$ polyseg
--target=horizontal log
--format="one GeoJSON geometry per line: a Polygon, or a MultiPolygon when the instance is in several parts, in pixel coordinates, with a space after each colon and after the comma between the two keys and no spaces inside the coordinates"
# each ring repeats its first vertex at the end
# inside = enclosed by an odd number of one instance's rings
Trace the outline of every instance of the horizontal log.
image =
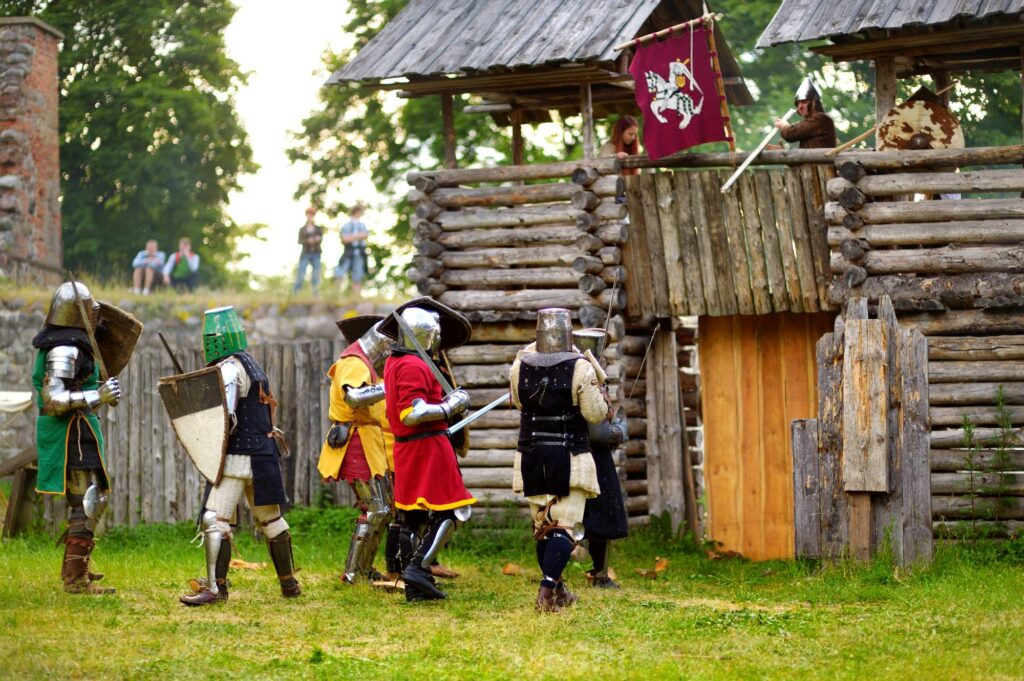
{"type": "Polygon", "coordinates": [[[441,295],[440,302],[461,311],[472,310],[495,310],[536,311],[546,307],[578,308],[582,305],[591,303],[592,297],[575,289],[564,289],[501,291],[448,291],[441,295]]]}
{"type": "Polygon", "coordinates": [[[994,539],[1003,539],[1019,537],[1024,531],[1024,521],[1009,520],[1005,521],[974,520],[970,521],[939,521],[933,522],[933,531],[936,537],[959,539],[965,536],[970,537],[977,536],[994,539]]]}
{"type": "Polygon", "coordinates": [[[470,488],[476,487],[489,488],[512,488],[513,471],[511,467],[472,467],[464,464],[461,468],[461,473],[464,484],[470,488]]]}
{"type": "Polygon", "coordinates": [[[418,191],[428,194],[438,188],[438,183],[429,177],[416,177],[408,183],[412,184],[418,191]]]}
{"type": "Polygon", "coordinates": [[[837,171],[840,177],[846,180],[850,183],[855,184],[867,175],[867,171],[862,164],[852,161],[846,161],[838,165],[837,171]]]}
{"type": "MultiPolygon", "coordinates": [[[[907,249],[872,251],[865,254],[858,263],[869,275],[906,273],[943,274],[982,272],[1001,273],[1024,273],[1024,246],[994,246],[944,247],[928,249],[907,249]]],[[[832,252],[833,271],[845,271],[841,255],[832,252]],[[834,262],[837,257],[841,259],[839,263],[834,262]]]]}
{"type": "MultiPolygon", "coordinates": [[[[973,440],[975,445],[985,447],[997,447],[1001,444],[1012,444],[1016,442],[1020,442],[1024,429],[1020,428],[1013,428],[1004,433],[1000,428],[978,427],[973,430],[973,440]],[[1002,442],[1008,438],[1010,442],[1002,442]]],[[[930,435],[930,449],[955,449],[967,446],[964,432],[962,428],[952,428],[954,429],[933,430],[930,435]]]]}
{"type": "MultiPolygon", "coordinates": [[[[470,391],[470,404],[472,410],[481,408],[489,404],[500,397],[508,395],[508,386],[488,388],[476,388],[470,391]]],[[[511,401],[510,399],[503,405],[498,407],[498,409],[511,408],[511,401]]]]}
{"type": "Polygon", "coordinates": [[[415,204],[421,202],[430,200],[427,193],[417,188],[415,188],[408,191],[406,195],[406,201],[411,204],[415,204]]]}
{"type": "Polygon", "coordinates": [[[969,383],[941,383],[929,385],[929,404],[934,405],[997,405],[998,394],[1002,387],[1003,403],[1017,405],[1024,404],[1024,383],[1002,382],[997,383],[971,382],[969,383]]]}
{"type": "Polygon", "coordinates": [[[528,506],[527,500],[519,493],[512,492],[510,488],[505,487],[493,488],[477,488],[469,487],[468,490],[477,500],[476,506],[487,508],[492,507],[519,506],[524,507],[528,506]]]}
{"type": "Polygon", "coordinates": [[[856,187],[851,186],[844,189],[838,196],[837,201],[842,207],[848,211],[853,212],[859,211],[868,201],[868,197],[856,187]]]}
{"type": "Polygon", "coordinates": [[[1005,335],[1001,336],[977,337],[968,336],[958,337],[937,337],[928,340],[928,357],[932,360],[974,360],[978,361],[995,360],[1011,360],[1024,359],[1024,335],[1005,335]]]}
{"type": "Polygon", "coordinates": [[[571,179],[573,183],[583,186],[588,186],[592,184],[600,177],[600,173],[593,167],[578,167],[571,172],[571,179]]]}
{"type": "Polygon", "coordinates": [[[548,205],[535,205],[507,208],[468,208],[460,210],[443,211],[437,214],[434,220],[445,231],[457,231],[481,228],[518,227],[534,225],[575,223],[578,216],[590,214],[572,208],[566,202],[548,205]]]}
{"type": "Polygon", "coordinates": [[[607,284],[598,276],[590,274],[584,274],[579,277],[578,284],[579,291],[592,295],[598,294],[607,288],[607,284]]]}
{"type": "Polygon", "coordinates": [[[642,355],[646,352],[647,346],[650,341],[650,336],[634,335],[631,334],[624,337],[621,342],[624,354],[635,355],[642,355]]]}
{"type": "Polygon", "coordinates": [[[427,239],[438,240],[443,232],[440,224],[414,216],[410,220],[410,226],[414,234],[427,239]]]}
{"type": "MultiPolygon", "coordinates": [[[[484,344],[470,344],[450,349],[445,351],[452,365],[471,364],[511,364],[516,354],[526,343],[520,341],[507,344],[498,344],[494,343],[484,344]]],[[[474,338],[477,334],[477,329],[474,329],[474,338]]]]}
{"type": "Polygon", "coordinates": [[[483,449],[499,449],[514,450],[517,448],[518,436],[518,429],[478,429],[470,427],[470,438],[471,446],[483,449]]]}
{"type": "Polygon", "coordinates": [[[570,268],[562,267],[541,267],[535,268],[500,269],[451,269],[443,271],[439,280],[448,286],[455,287],[478,288],[500,286],[533,286],[551,288],[562,288],[577,285],[580,277],[579,273],[570,268]]]}
{"type": "Polygon", "coordinates": [[[646,457],[646,441],[643,439],[631,439],[624,443],[623,442],[621,449],[627,457],[646,457]]]}
{"type": "Polygon", "coordinates": [[[0,463],[0,478],[4,478],[12,475],[20,469],[36,462],[37,458],[35,447],[31,446],[24,449],[18,454],[0,463]]]}
{"type": "MultiPolygon", "coordinates": [[[[1024,241],[1024,220],[978,220],[974,221],[864,225],[863,229],[856,232],[856,238],[866,240],[872,247],[910,245],[922,245],[931,246],[953,244],[994,244],[1017,243],[1024,241]]],[[[838,246],[843,240],[854,237],[853,232],[843,227],[832,226],[828,231],[828,238],[830,246],[838,246]]]]}
{"type": "Polygon", "coordinates": [[[444,246],[438,242],[417,237],[414,237],[413,244],[418,255],[434,258],[438,257],[442,253],[446,250],[444,246]]]}
{"type": "Polygon", "coordinates": [[[543,244],[572,245],[581,233],[572,225],[533,226],[532,227],[475,229],[453,232],[442,232],[436,241],[448,249],[455,249],[489,247],[519,247],[543,244]]]}
{"type": "MultiPolygon", "coordinates": [[[[1024,199],[963,199],[952,201],[887,202],[866,203],[856,214],[867,224],[896,223],[911,223],[943,221],[1006,219],[1024,218],[1024,199]]],[[[826,221],[831,224],[841,224],[844,217],[850,213],[836,202],[828,202],[824,209],[826,221]]]]}
{"type": "Polygon", "coordinates": [[[607,175],[600,178],[590,185],[589,190],[600,197],[616,197],[625,194],[625,184],[623,178],[619,175],[607,175]]]}
{"type": "Polygon", "coordinates": [[[641,418],[631,418],[627,420],[627,429],[630,438],[634,438],[645,437],[647,434],[647,428],[648,424],[647,419],[641,418]]]}
{"type": "Polygon", "coordinates": [[[605,244],[600,238],[592,234],[581,234],[574,242],[577,248],[584,252],[591,253],[597,253],[605,244]]]}
{"type": "Polygon", "coordinates": [[[590,191],[580,191],[576,190],[571,196],[571,203],[573,207],[579,210],[583,210],[590,211],[594,209],[599,205],[601,200],[598,195],[590,191]]]}
{"type": "Polygon", "coordinates": [[[575,258],[582,255],[577,248],[570,246],[543,246],[532,248],[492,248],[467,251],[448,251],[440,256],[440,263],[443,267],[456,269],[523,266],[570,266],[575,258]]]}
{"type": "Polygon", "coordinates": [[[625,309],[626,301],[626,293],[621,286],[615,289],[610,288],[600,292],[591,299],[597,302],[603,309],[611,309],[613,312],[625,309]]]}
{"type": "MultiPolygon", "coordinates": [[[[983,273],[928,276],[911,276],[899,274],[867,276],[860,283],[856,295],[865,297],[872,301],[877,301],[888,295],[896,310],[935,310],[981,308],[992,309],[1024,306],[1024,274],[983,273]]],[[[839,306],[852,295],[844,279],[834,283],[830,291],[830,301],[839,306]]]]}
{"type": "Polygon", "coordinates": [[[623,288],[626,280],[626,269],[622,266],[609,266],[603,268],[600,273],[600,277],[606,284],[613,285],[617,285],[621,288],[623,288]]]}
{"type": "Polygon", "coordinates": [[[456,368],[453,367],[454,377],[458,384],[468,389],[483,387],[508,386],[509,379],[508,368],[504,365],[488,364],[480,365],[460,365],[456,368]]]}
{"type": "Polygon", "coordinates": [[[416,204],[414,215],[418,218],[429,221],[439,221],[439,216],[443,213],[443,208],[437,204],[431,201],[421,201],[416,204]]]}
{"type": "Polygon", "coordinates": [[[624,468],[627,475],[645,475],[647,466],[646,458],[642,457],[637,457],[633,458],[627,458],[624,468]]]}
{"type": "Polygon", "coordinates": [[[976,450],[940,449],[930,451],[930,467],[932,472],[949,472],[973,470],[978,471],[1009,470],[1019,471],[1024,470],[1024,449],[990,450],[976,450]]]}
{"type": "MultiPolygon", "coordinates": [[[[929,408],[929,419],[932,427],[963,425],[965,417],[972,425],[999,425],[1000,416],[995,407],[972,405],[962,406],[933,406],[929,408]]],[[[1024,423],[1024,406],[1004,405],[1003,413],[1009,418],[1011,423],[1024,423]]]]}
{"type": "Polygon", "coordinates": [[[850,150],[839,154],[835,157],[834,164],[838,169],[846,162],[858,163],[868,170],[891,170],[905,168],[934,168],[945,167],[950,168],[968,166],[1010,164],[1020,165],[1024,160],[1024,145],[1012,145],[995,147],[978,147],[958,149],[920,150],[888,150],[884,151],[870,150],[850,150]]]}
{"type": "Polygon", "coordinates": [[[602,220],[596,214],[589,212],[583,212],[576,216],[575,226],[578,230],[587,233],[592,233],[602,224],[602,220]]]}
{"type": "Polygon", "coordinates": [[[605,266],[599,258],[592,256],[579,256],[572,261],[572,269],[576,272],[582,274],[599,274],[605,266]]]}
{"type": "Polygon", "coordinates": [[[448,287],[436,279],[428,277],[413,276],[419,273],[411,269],[407,271],[407,276],[410,280],[415,282],[417,290],[422,296],[437,297],[446,291],[448,287]]]}
{"type": "Polygon", "coordinates": [[[649,508],[648,496],[644,495],[645,496],[630,496],[625,499],[625,504],[627,512],[635,514],[636,513],[646,513],[649,508]]]}
{"type": "Polygon", "coordinates": [[[626,494],[630,496],[646,495],[648,488],[647,480],[627,480],[622,486],[622,491],[626,494]]]}
{"type": "Polygon", "coordinates": [[[961,335],[969,333],[978,335],[1003,333],[1007,334],[1024,333],[1024,314],[1017,312],[990,312],[983,310],[957,310],[939,314],[922,314],[901,316],[900,321],[901,326],[916,328],[925,336],[942,335],[961,335]]]}
{"type": "Polygon", "coordinates": [[[837,197],[845,190],[854,187],[867,196],[891,196],[917,193],[926,194],[987,192],[1024,192],[1024,170],[1016,169],[999,169],[958,172],[929,172],[884,174],[866,176],[854,185],[843,178],[835,178],[829,181],[827,185],[829,196],[837,197]]]}
{"type": "Polygon", "coordinates": [[[943,519],[971,518],[973,517],[990,520],[996,518],[1010,520],[1019,520],[1024,519],[1024,498],[1019,497],[977,496],[954,496],[938,495],[932,497],[932,517],[943,519]]]}
{"type": "Polygon", "coordinates": [[[608,265],[620,265],[622,261],[622,252],[620,248],[616,246],[604,246],[599,249],[597,253],[603,264],[608,265]]]}
{"type": "MultiPolygon", "coordinates": [[[[621,168],[671,168],[726,167],[733,168],[747,160],[751,156],[751,152],[740,152],[690,153],[686,152],[652,160],[645,155],[629,156],[621,159],[621,168]]],[[[781,150],[766,150],[753,157],[750,165],[774,165],[833,164],[833,157],[826,155],[826,149],[783,149],[781,150]]]]}
{"type": "Polygon", "coordinates": [[[1024,381],[1024,364],[1012,362],[992,361],[929,361],[928,366],[929,384],[942,383],[998,382],[1011,381],[1024,381]]]}
{"type": "Polygon", "coordinates": [[[514,321],[499,323],[483,323],[474,325],[472,333],[472,342],[483,343],[507,343],[524,345],[536,339],[536,322],[528,321],[514,321]]]}
{"type": "Polygon", "coordinates": [[[579,161],[556,162],[525,165],[514,165],[483,168],[443,169],[410,172],[406,176],[407,183],[414,184],[418,178],[429,178],[441,186],[450,186],[466,184],[543,179],[569,178],[576,169],[584,166],[594,168],[598,173],[605,175],[619,172],[618,159],[611,158],[589,160],[585,162],[579,161]]]}
{"type": "Polygon", "coordinates": [[[471,188],[463,187],[438,189],[430,195],[431,201],[444,208],[461,208],[477,206],[512,206],[526,204],[571,200],[575,194],[579,193],[579,187],[570,183],[546,183],[534,185],[513,185],[497,187],[485,187],[471,188]]]}
{"type": "Polygon", "coordinates": [[[602,219],[610,221],[621,220],[627,217],[628,213],[628,209],[626,203],[619,203],[611,199],[605,199],[594,209],[593,214],[602,219]]]}
{"type": "Polygon", "coordinates": [[[475,449],[471,448],[465,457],[460,460],[460,466],[466,466],[485,467],[489,466],[496,467],[512,467],[514,464],[515,450],[501,449],[475,449]]]}
{"type": "Polygon", "coordinates": [[[615,222],[611,222],[601,226],[596,230],[595,235],[602,240],[605,244],[618,245],[625,243],[628,237],[628,227],[625,223],[615,222]]]}
{"type": "Polygon", "coordinates": [[[616,392],[616,399],[621,401],[633,398],[643,398],[646,396],[647,386],[645,379],[628,379],[621,382],[616,392]]]}
{"type": "MultiPolygon", "coordinates": [[[[495,409],[487,413],[474,422],[470,427],[471,431],[473,428],[492,429],[512,429],[519,430],[521,415],[519,411],[509,405],[508,407],[495,409]]],[[[508,382],[508,373],[506,369],[506,379],[503,387],[507,388],[508,382]]]]}

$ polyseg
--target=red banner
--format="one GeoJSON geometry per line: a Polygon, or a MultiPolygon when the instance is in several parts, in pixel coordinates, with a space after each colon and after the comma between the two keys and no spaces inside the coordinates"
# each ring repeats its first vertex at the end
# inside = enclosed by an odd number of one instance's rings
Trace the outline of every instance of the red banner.
{"type": "Polygon", "coordinates": [[[715,81],[716,77],[708,44],[708,30],[702,26],[680,36],[638,47],[630,67],[635,83],[635,96],[644,118],[643,141],[649,157],[656,159],[699,144],[727,140],[720,98],[715,81]]]}

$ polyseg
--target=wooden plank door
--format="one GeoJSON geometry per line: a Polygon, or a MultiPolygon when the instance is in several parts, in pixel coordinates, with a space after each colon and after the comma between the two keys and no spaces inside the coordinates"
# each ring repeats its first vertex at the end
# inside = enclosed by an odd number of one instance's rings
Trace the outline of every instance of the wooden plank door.
{"type": "Polygon", "coordinates": [[[792,557],[794,549],[792,473],[792,454],[789,434],[791,420],[816,417],[817,409],[815,342],[833,327],[834,313],[801,314],[778,313],[769,315],[746,315],[699,318],[698,344],[703,395],[704,467],[710,538],[721,543],[723,550],[737,551],[754,560],[792,557]]]}

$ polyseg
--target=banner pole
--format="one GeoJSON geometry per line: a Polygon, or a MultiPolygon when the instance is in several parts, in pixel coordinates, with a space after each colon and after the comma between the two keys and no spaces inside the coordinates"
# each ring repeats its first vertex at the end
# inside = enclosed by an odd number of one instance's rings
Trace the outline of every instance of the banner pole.
{"type": "Polygon", "coordinates": [[[723,77],[717,52],[714,34],[714,16],[707,23],[708,31],[707,38],[712,59],[712,63],[715,74],[716,85],[720,99],[721,112],[728,139],[730,151],[732,158],[732,165],[735,166],[735,158],[736,148],[735,139],[731,123],[725,90],[723,77]]]}
{"type": "Polygon", "coordinates": [[[697,24],[718,20],[725,16],[721,13],[710,13],[692,20],[671,26],[653,33],[637,37],[629,41],[617,45],[612,48],[615,51],[619,51],[636,46],[644,42],[649,42],[693,26],[697,24]]]}

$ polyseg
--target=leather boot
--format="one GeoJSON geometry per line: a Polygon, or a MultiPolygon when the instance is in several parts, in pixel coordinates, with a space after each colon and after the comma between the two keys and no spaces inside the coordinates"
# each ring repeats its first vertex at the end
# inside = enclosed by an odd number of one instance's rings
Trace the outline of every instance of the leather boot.
{"type": "Polygon", "coordinates": [[[577,602],[579,596],[568,590],[564,582],[560,578],[554,590],[554,597],[557,604],[560,608],[571,607],[577,602]]]}
{"type": "Polygon", "coordinates": [[[593,587],[608,589],[619,589],[621,588],[619,584],[609,577],[607,570],[595,571],[587,571],[587,578],[593,587]]]}
{"type": "Polygon", "coordinates": [[[408,602],[427,600],[440,600],[446,598],[447,594],[436,587],[435,581],[429,570],[424,568],[414,560],[405,569],[402,574],[402,578],[405,583],[405,593],[408,602]]]}
{"type": "Polygon", "coordinates": [[[301,589],[294,575],[294,565],[290,533],[286,530],[272,539],[267,540],[269,552],[280,582],[282,597],[293,598],[301,595],[301,589]]]}
{"type": "Polygon", "coordinates": [[[535,604],[535,608],[537,612],[546,613],[555,613],[560,612],[561,608],[555,596],[554,588],[542,585],[539,588],[535,604]]]}
{"type": "Polygon", "coordinates": [[[66,541],[61,573],[65,592],[72,594],[81,594],[98,595],[111,594],[116,592],[115,588],[97,586],[92,583],[88,569],[90,557],[94,546],[94,540],[73,536],[69,536],[66,541]]]}

